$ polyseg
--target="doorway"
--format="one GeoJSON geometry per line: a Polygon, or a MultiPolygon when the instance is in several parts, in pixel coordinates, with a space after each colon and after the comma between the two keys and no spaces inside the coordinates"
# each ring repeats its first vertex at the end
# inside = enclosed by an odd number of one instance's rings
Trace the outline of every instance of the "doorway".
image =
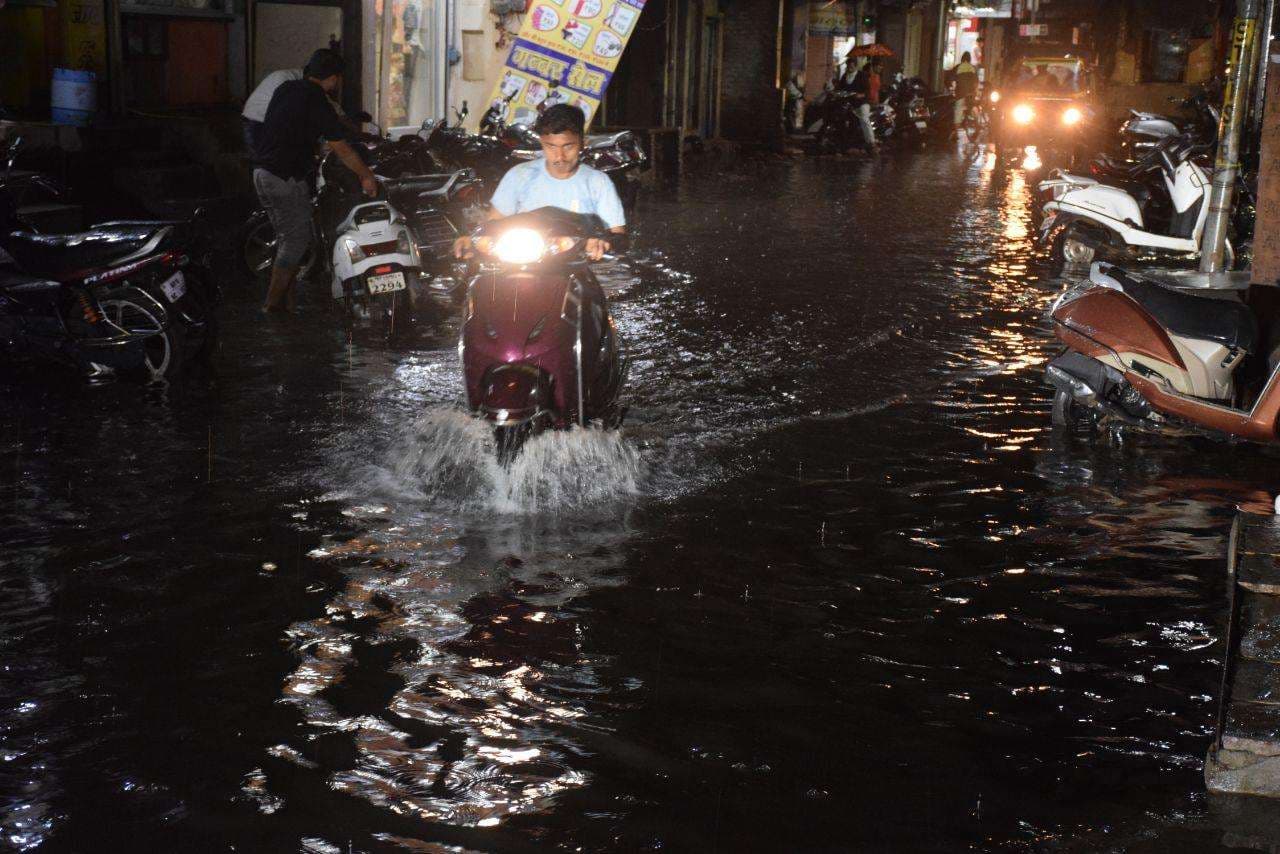
{"type": "Polygon", "coordinates": [[[375,0],[376,39],[375,50],[377,122],[394,135],[417,130],[424,121],[445,116],[445,58],[447,49],[445,35],[445,0],[375,0]]]}

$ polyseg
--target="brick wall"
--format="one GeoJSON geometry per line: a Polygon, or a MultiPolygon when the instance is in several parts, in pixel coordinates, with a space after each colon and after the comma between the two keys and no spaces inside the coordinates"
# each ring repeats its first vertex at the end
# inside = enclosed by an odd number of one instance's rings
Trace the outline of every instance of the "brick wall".
{"type": "Polygon", "coordinates": [[[721,136],[733,140],[769,142],[781,139],[782,92],[775,87],[777,46],[779,26],[779,0],[723,0],[720,7],[723,14],[723,61],[721,87],[721,136]]]}

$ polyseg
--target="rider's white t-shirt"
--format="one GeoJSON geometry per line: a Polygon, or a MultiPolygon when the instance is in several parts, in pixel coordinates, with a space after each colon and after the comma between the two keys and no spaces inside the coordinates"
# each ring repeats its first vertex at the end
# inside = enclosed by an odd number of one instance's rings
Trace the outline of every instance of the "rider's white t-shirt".
{"type": "Polygon", "coordinates": [[[563,179],[554,178],[547,170],[545,158],[540,158],[515,166],[505,174],[492,198],[491,204],[498,213],[507,216],[549,206],[582,214],[597,214],[609,229],[625,226],[625,216],[621,201],[613,184],[607,175],[586,165],[580,165],[571,177],[563,179]]]}

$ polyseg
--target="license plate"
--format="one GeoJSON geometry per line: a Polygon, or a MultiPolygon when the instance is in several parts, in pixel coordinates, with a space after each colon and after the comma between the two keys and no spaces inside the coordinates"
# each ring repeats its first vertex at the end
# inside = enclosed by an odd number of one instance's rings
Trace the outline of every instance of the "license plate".
{"type": "Polygon", "coordinates": [[[161,284],[161,288],[165,296],[170,303],[175,303],[185,294],[187,289],[184,276],[181,272],[176,272],[168,279],[161,284]]]}
{"type": "Polygon", "coordinates": [[[1057,214],[1055,213],[1049,213],[1044,219],[1041,226],[1041,235],[1047,235],[1053,227],[1057,214]]]}
{"type": "Polygon", "coordinates": [[[367,292],[372,295],[392,292],[406,289],[406,282],[403,272],[394,272],[389,274],[369,276],[366,283],[367,292]]]}
{"type": "Polygon", "coordinates": [[[927,122],[923,120],[916,120],[915,125],[917,128],[922,130],[927,128],[927,122]]]}

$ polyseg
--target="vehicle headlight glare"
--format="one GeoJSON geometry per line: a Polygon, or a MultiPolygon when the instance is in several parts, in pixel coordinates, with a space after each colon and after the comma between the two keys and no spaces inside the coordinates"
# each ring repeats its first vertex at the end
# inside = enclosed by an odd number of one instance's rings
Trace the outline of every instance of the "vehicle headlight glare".
{"type": "Polygon", "coordinates": [[[1012,118],[1019,124],[1025,125],[1030,123],[1035,117],[1035,113],[1032,107],[1026,104],[1019,104],[1012,110],[1012,118]]]}
{"type": "Polygon", "coordinates": [[[546,252],[546,244],[541,235],[532,229],[522,228],[514,228],[501,235],[495,243],[493,252],[502,262],[514,264],[529,264],[538,261],[546,252]]]}
{"type": "Polygon", "coordinates": [[[992,91],[989,96],[991,103],[998,103],[1001,99],[1001,95],[999,91],[992,91]]]}
{"type": "Polygon", "coordinates": [[[1062,121],[1064,125],[1073,126],[1079,123],[1083,118],[1083,113],[1078,107],[1069,107],[1062,113],[1062,121]]]}

